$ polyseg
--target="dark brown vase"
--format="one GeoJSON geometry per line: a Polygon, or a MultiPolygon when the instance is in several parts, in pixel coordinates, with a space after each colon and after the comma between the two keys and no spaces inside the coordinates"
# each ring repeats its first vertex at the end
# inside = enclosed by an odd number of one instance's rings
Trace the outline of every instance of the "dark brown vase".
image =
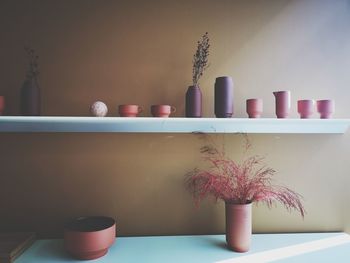
{"type": "Polygon", "coordinates": [[[245,252],[249,250],[251,242],[252,228],[252,203],[246,204],[234,204],[226,202],[225,204],[226,220],[226,241],[229,248],[234,251],[239,252],[245,252]]]}
{"type": "Polygon", "coordinates": [[[189,86],[187,91],[186,94],[186,106],[185,111],[186,117],[198,118],[202,117],[202,94],[200,89],[199,86],[189,86]]]}
{"type": "Polygon", "coordinates": [[[21,89],[21,100],[20,109],[21,115],[26,116],[39,116],[40,114],[40,91],[37,80],[36,78],[28,78],[23,84],[22,88],[21,89]]]}

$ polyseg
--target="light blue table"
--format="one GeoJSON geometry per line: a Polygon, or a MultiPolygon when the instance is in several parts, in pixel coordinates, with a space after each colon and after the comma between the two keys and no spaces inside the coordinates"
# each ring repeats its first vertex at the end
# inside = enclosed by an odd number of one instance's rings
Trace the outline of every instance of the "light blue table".
{"type": "MultiPolygon", "coordinates": [[[[96,260],[88,261],[99,263],[114,263],[125,262],[129,263],[138,262],[166,263],[177,262],[182,263],[189,262],[193,263],[198,262],[202,263],[209,262],[231,263],[238,262],[271,262],[272,258],[276,262],[316,262],[320,263],[325,262],[350,262],[350,236],[344,233],[305,233],[301,234],[253,234],[251,250],[246,253],[236,253],[231,251],[226,248],[224,235],[177,236],[149,237],[118,237],[106,256],[96,260]]],[[[64,250],[63,245],[63,240],[55,239],[53,240],[38,240],[14,262],[17,263],[47,263],[82,262],[71,258],[64,250]]]]}

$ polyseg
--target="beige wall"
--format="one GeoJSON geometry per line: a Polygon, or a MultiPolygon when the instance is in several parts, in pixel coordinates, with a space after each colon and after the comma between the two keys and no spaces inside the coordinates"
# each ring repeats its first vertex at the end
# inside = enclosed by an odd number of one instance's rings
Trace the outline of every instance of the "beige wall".
{"type": "MultiPolygon", "coordinates": [[[[222,1],[86,1],[9,1],[0,2],[0,94],[7,96],[7,114],[18,115],[19,89],[24,79],[26,64],[23,46],[28,44],[35,48],[40,56],[40,82],[43,98],[42,107],[45,115],[87,115],[89,104],[96,99],[104,100],[109,106],[111,116],[116,115],[116,105],[124,103],[138,103],[146,108],[145,116],[149,115],[148,105],[159,103],[173,104],[178,108],[177,116],[183,116],[185,90],[191,83],[191,62],[197,40],[205,31],[209,32],[211,40],[210,66],[201,82],[204,99],[204,116],[213,116],[213,83],[216,76],[231,75],[235,81],[235,117],[245,117],[244,100],[250,97],[263,97],[265,105],[264,117],[274,116],[274,100],[271,92],[275,90],[291,90],[293,106],[292,117],[297,117],[295,102],[301,98],[334,98],[336,102],[336,118],[348,117],[350,90],[350,5],[348,1],[287,1],[222,1]]],[[[117,217],[119,235],[138,235],[222,233],[224,229],[223,203],[204,202],[199,210],[195,210],[190,196],[183,187],[183,174],[200,163],[199,148],[202,143],[195,135],[169,134],[0,134],[0,230],[36,230],[43,236],[61,235],[62,223],[67,219],[79,215],[102,214],[117,217]]],[[[305,220],[278,207],[269,211],[263,204],[254,208],[254,232],[264,232],[350,230],[350,213],[348,207],[350,196],[350,132],[342,135],[251,135],[253,146],[251,154],[266,155],[268,164],[278,170],[277,180],[304,195],[307,212],[305,220]]],[[[224,139],[236,159],[241,155],[243,139],[237,135],[226,135],[224,139]]]]}

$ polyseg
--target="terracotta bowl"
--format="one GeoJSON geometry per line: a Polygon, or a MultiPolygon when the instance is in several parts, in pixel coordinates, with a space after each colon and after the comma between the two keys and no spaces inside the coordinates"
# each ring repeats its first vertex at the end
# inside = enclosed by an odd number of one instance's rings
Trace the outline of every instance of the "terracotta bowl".
{"type": "Polygon", "coordinates": [[[116,223],[114,219],[109,217],[97,216],[91,217],[81,217],[73,220],[66,224],[64,234],[64,242],[66,250],[73,256],[76,258],[86,260],[91,259],[95,259],[103,256],[107,253],[110,246],[114,243],[116,234],[116,223]]]}

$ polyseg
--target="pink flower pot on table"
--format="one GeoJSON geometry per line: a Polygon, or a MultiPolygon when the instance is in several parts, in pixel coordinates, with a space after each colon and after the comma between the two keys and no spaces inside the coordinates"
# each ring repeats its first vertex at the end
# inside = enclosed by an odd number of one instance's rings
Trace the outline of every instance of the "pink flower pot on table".
{"type": "Polygon", "coordinates": [[[249,118],[260,118],[263,111],[263,100],[261,99],[247,99],[246,102],[246,110],[248,114],[249,118]]]}
{"type": "Polygon", "coordinates": [[[326,119],[331,118],[333,113],[334,113],[335,109],[335,105],[334,100],[330,100],[328,99],[326,100],[318,100],[317,103],[317,110],[320,114],[320,118],[322,119],[326,119]]]}
{"type": "Polygon", "coordinates": [[[315,102],[314,100],[298,100],[297,105],[299,115],[300,113],[300,118],[306,119],[304,118],[310,118],[312,115],[314,110],[315,102]]]}

